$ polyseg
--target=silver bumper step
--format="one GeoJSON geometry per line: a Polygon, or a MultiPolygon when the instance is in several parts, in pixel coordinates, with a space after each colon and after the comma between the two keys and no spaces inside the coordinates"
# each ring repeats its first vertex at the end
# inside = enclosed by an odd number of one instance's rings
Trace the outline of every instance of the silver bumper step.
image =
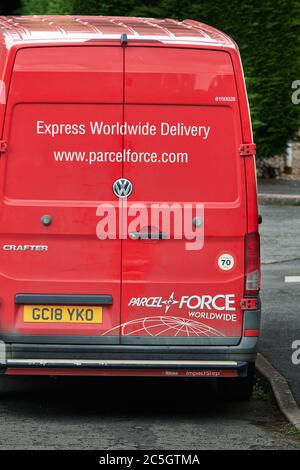
{"type": "Polygon", "coordinates": [[[175,360],[123,360],[105,359],[101,360],[87,359],[80,360],[66,359],[6,359],[5,364],[6,367],[17,368],[86,368],[115,369],[183,369],[187,368],[192,369],[207,369],[211,370],[216,369],[239,369],[247,366],[246,362],[226,361],[175,360]]]}

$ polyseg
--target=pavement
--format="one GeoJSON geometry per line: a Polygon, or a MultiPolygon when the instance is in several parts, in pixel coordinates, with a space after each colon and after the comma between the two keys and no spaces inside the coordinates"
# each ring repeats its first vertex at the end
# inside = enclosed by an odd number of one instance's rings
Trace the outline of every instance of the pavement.
{"type": "Polygon", "coordinates": [[[272,180],[258,180],[259,203],[264,204],[292,205],[300,205],[300,180],[293,181],[277,180],[276,179],[272,180]]]}
{"type": "Polygon", "coordinates": [[[286,276],[300,276],[300,209],[289,203],[285,196],[300,197],[300,181],[293,182],[279,181],[259,181],[258,185],[260,196],[273,194],[282,201],[274,200],[270,205],[270,200],[260,206],[260,212],[263,218],[263,222],[260,228],[262,248],[262,289],[261,293],[263,310],[262,321],[262,331],[260,343],[260,351],[287,380],[298,404],[300,407],[300,366],[293,363],[292,356],[295,351],[292,346],[298,340],[300,348],[300,282],[286,283],[286,276]]]}
{"type": "Polygon", "coordinates": [[[292,195],[296,195],[300,196],[300,180],[291,181],[283,180],[272,179],[266,180],[258,179],[258,189],[260,194],[277,194],[292,195]]]}
{"type": "Polygon", "coordinates": [[[291,389],[285,377],[276,369],[272,365],[263,355],[259,353],[256,360],[256,373],[263,381],[268,383],[272,391],[278,407],[286,418],[288,422],[292,424],[296,430],[300,431],[300,409],[295,399],[291,389]]]}

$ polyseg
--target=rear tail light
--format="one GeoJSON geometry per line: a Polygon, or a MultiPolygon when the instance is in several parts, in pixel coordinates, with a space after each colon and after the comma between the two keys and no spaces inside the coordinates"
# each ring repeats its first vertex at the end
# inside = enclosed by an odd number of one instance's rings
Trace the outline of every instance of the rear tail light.
{"type": "Polygon", "coordinates": [[[245,235],[245,295],[257,295],[259,291],[260,287],[260,241],[259,234],[256,232],[245,235]]]}

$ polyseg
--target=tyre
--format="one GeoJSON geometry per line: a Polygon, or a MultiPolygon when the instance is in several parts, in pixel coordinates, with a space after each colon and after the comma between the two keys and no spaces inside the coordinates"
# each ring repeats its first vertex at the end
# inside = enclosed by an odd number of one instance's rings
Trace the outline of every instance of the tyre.
{"type": "Polygon", "coordinates": [[[247,377],[229,378],[219,378],[217,386],[218,386],[218,392],[221,397],[229,401],[248,401],[251,397],[253,388],[255,371],[255,364],[251,362],[248,366],[247,377]]]}

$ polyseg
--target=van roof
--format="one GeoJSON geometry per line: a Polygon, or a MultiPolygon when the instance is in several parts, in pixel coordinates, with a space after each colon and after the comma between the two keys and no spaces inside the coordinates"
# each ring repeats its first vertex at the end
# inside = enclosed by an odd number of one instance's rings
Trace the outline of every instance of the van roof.
{"type": "Polygon", "coordinates": [[[165,43],[210,45],[237,48],[236,44],[225,34],[214,28],[199,22],[192,20],[176,21],[172,19],[166,19],[123,17],[85,16],[1,16],[0,21],[0,46],[10,47],[15,44],[25,43],[80,42],[102,39],[119,39],[122,33],[127,33],[128,39],[147,40],[155,40],[165,43]]]}

